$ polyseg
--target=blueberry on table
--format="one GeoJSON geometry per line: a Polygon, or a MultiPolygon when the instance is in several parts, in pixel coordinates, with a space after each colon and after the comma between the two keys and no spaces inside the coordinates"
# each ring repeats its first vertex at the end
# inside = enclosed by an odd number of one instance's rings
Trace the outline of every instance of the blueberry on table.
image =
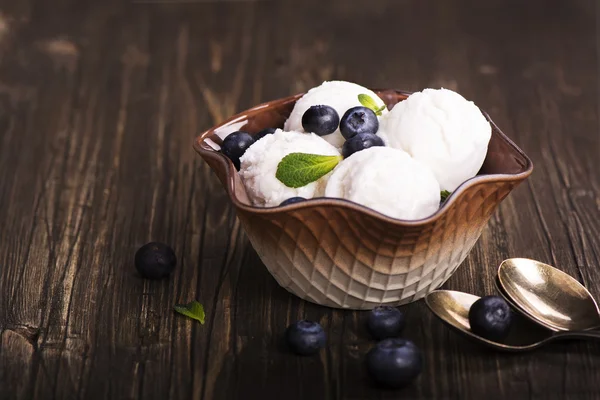
{"type": "Polygon", "coordinates": [[[346,140],[342,148],[342,154],[344,158],[348,158],[353,154],[359,151],[375,146],[385,146],[384,142],[380,137],[375,134],[371,133],[359,133],[350,139],[346,140]]]}
{"type": "Polygon", "coordinates": [[[393,388],[400,388],[405,386],[412,382],[421,372],[422,368],[422,357],[421,352],[417,346],[411,341],[399,338],[389,338],[380,342],[368,352],[366,359],[367,371],[374,381],[382,385],[393,388]]]}
{"type": "Polygon", "coordinates": [[[254,140],[250,134],[241,131],[237,131],[230,134],[223,140],[221,147],[221,152],[231,160],[235,166],[238,171],[240,168],[240,158],[245,152],[254,142],[254,140]]]}
{"type": "Polygon", "coordinates": [[[312,132],[320,136],[324,136],[332,133],[336,131],[339,125],[340,120],[337,111],[332,107],[325,105],[315,105],[306,110],[302,117],[302,126],[306,132],[312,132]]]}
{"type": "Polygon", "coordinates": [[[370,109],[366,107],[358,106],[349,109],[345,112],[340,121],[340,130],[345,139],[349,139],[361,133],[370,133],[374,134],[378,132],[379,124],[376,114],[370,109]]]}
{"type": "Polygon", "coordinates": [[[256,134],[255,134],[253,138],[254,142],[255,142],[268,135],[269,134],[273,134],[276,130],[276,128],[267,128],[260,131],[256,134]]]}
{"type": "Polygon", "coordinates": [[[375,339],[380,340],[399,336],[405,324],[404,314],[397,308],[389,306],[379,306],[370,311],[367,322],[367,327],[370,333],[375,339]]]}
{"type": "Polygon", "coordinates": [[[325,347],[326,341],[326,335],[320,324],[316,322],[305,320],[301,320],[289,326],[286,332],[286,340],[291,350],[298,355],[311,355],[317,353],[321,348],[325,347]]]}
{"type": "Polygon", "coordinates": [[[283,206],[296,203],[301,202],[306,200],[306,198],[297,196],[298,197],[292,197],[287,199],[280,203],[280,206],[283,206]]]}
{"type": "Polygon", "coordinates": [[[484,338],[494,341],[499,341],[504,339],[508,335],[512,320],[512,311],[507,303],[502,297],[496,296],[484,296],[471,305],[469,312],[469,323],[472,332],[484,338]]]}
{"type": "Polygon", "coordinates": [[[177,260],[176,256],[172,248],[165,244],[157,242],[150,242],[138,249],[135,254],[134,262],[137,270],[143,278],[150,279],[160,279],[169,276],[176,266],[177,260]]]}

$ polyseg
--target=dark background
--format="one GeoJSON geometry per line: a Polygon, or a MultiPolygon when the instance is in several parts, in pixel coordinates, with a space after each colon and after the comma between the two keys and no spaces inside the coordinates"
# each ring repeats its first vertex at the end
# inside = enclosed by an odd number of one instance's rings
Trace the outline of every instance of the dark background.
{"type": "Polygon", "coordinates": [[[456,90],[486,110],[502,129],[534,160],[534,174],[500,205],[474,249],[445,287],[481,295],[494,293],[492,278],[500,261],[509,257],[527,257],[550,263],[575,276],[600,299],[600,212],[598,36],[600,10],[595,1],[404,1],[400,0],[280,1],[181,1],[145,2],[74,0],[0,0],[0,398],[172,399],[379,399],[496,399],[600,399],[600,345],[582,342],[558,343],[532,353],[511,355],[488,351],[450,332],[419,302],[403,308],[409,320],[405,334],[423,349],[426,368],[418,380],[400,393],[374,388],[365,376],[362,359],[372,344],[364,331],[365,312],[331,310],[301,301],[277,286],[249,244],[217,179],[191,147],[195,135],[254,104],[303,91],[328,79],[345,79],[368,86],[413,90],[441,86],[456,90]],[[298,358],[281,351],[279,342],[286,325],[304,316],[322,322],[330,343],[318,357],[298,358]],[[135,249],[153,239],[173,245],[180,263],[170,280],[146,282],[136,275],[132,263],[135,249]],[[206,306],[208,320],[204,326],[174,314],[171,306],[196,298],[206,306]]]}

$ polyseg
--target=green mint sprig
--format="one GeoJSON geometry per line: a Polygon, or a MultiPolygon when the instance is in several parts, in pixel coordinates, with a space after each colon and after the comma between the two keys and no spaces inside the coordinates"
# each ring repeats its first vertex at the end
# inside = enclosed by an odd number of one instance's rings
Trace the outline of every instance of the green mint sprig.
{"type": "Polygon", "coordinates": [[[371,109],[377,116],[381,116],[382,115],[382,111],[386,109],[386,106],[384,105],[380,107],[375,101],[373,98],[366,94],[359,94],[358,97],[359,102],[365,107],[371,109]]]}
{"type": "Polygon", "coordinates": [[[199,301],[194,300],[187,304],[178,304],[174,306],[174,310],[179,313],[188,317],[196,320],[203,324],[205,323],[205,313],[203,305],[198,302],[199,301]]]}
{"type": "Polygon", "coordinates": [[[440,192],[441,198],[441,202],[443,202],[448,198],[446,197],[450,196],[451,192],[447,191],[448,190],[444,190],[440,192]]]}
{"type": "Polygon", "coordinates": [[[328,173],[336,167],[338,163],[342,160],[342,156],[330,156],[302,153],[290,153],[284,157],[278,165],[275,177],[285,185],[292,188],[299,188],[317,180],[328,173]]]}

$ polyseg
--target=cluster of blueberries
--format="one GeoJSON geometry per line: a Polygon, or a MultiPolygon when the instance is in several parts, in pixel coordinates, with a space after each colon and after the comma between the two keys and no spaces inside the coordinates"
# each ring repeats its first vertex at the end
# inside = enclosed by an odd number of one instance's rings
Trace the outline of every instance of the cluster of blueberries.
{"type": "Polygon", "coordinates": [[[377,116],[374,111],[366,107],[360,106],[349,108],[340,119],[338,114],[334,108],[326,105],[316,105],[311,107],[303,114],[302,121],[302,126],[306,132],[313,132],[321,137],[335,132],[339,128],[341,133],[345,140],[342,150],[342,154],[345,159],[356,152],[375,146],[384,146],[383,140],[376,134],[379,128],[379,122],[377,116]]]}
{"type": "MultiPolygon", "coordinates": [[[[358,151],[375,146],[384,146],[383,140],[376,134],[379,128],[379,124],[376,114],[371,109],[361,106],[351,108],[345,112],[341,119],[335,109],[326,105],[313,105],[302,116],[302,126],[306,132],[312,132],[320,136],[332,134],[339,128],[343,136],[346,140],[342,149],[342,155],[346,158],[358,151]]],[[[222,141],[221,152],[230,159],[238,171],[240,167],[240,158],[250,146],[258,140],[267,135],[275,132],[275,128],[267,128],[252,136],[248,132],[238,131],[230,134],[222,141]]]]}
{"type": "MultiPolygon", "coordinates": [[[[384,386],[395,388],[401,388],[412,382],[421,372],[423,363],[420,349],[411,341],[399,337],[405,325],[404,314],[396,308],[388,306],[380,306],[370,311],[367,321],[367,327],[370,335],[379,342],[366,355],[366,367],[369,374],[374,381],[384,386]]],[[[293,352],[299,355],[313,355],[326,345],[326,335],[321,325],[314,321],[301,320],[289,326],[286,332],[286,340],[289,347],[293,352]]]]}

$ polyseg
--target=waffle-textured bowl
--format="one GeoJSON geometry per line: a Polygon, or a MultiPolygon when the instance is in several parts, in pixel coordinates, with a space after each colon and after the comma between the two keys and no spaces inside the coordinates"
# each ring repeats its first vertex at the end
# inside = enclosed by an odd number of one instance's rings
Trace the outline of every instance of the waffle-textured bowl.
{"type": "MultiPolygon", "coordinates": [[[[194,148],[216,173],[237,210],[237,214],[251,242],[264,264],[280,285],[296,295],[311,302],[336,308],[369,309],[381,304],[400,305],[420,299],[444,283],[463,261],[477,240],[494,210],[513,188],[532,173],[532,161],[490,121],[493,132],[484,164],[478,175],[462,184],[433,216],[417,221],[407,221],[390,218],[364,206],[340,199],[321,198],[282,207],[262,208],[252,206],[241,180],[232,163],[215,149],[223,137],[234,131],[243,130],[253,134],[264,128],[282,126],[301,94],[256,106],[201,134],[195,141],[194,148]]],[[[411,93],[392,90],[374,90],[390,108],[411,93]]]]}

